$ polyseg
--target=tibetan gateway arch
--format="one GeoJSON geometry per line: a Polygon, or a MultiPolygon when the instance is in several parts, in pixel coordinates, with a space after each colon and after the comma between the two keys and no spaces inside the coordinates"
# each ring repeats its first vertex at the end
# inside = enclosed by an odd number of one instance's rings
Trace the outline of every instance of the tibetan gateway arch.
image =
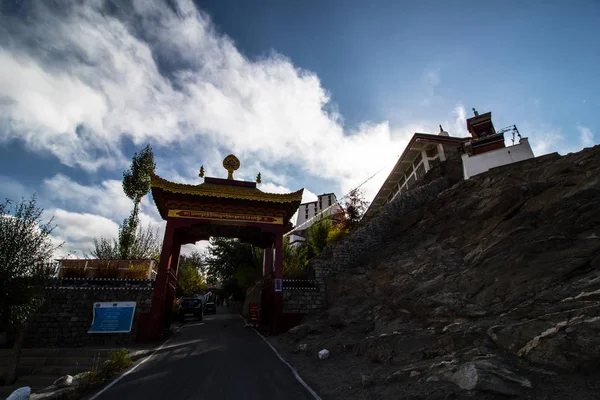
{"type": "MultiPolygon", "coordinates": [[[[228,172],[228,179],[205,177],[203,183],[197,185],[183,184],[168,181],[153,173],[151,177],[152,196],[161,216],[166,222],[166,228],[150,313],[143,315],[139,332],[139,341],[155,341],[170,324],[176,285],[178,264],[181,246],[214,237],[237,238],[243,241],[264,249],[263,266],[263,276],[272,278],[270,286],[263,295],[262,314],[264,322],[269,324],[272,332],[281,332],[282,326],[280,321],[283,314],[282,276],[283,258],[283,234],[292,229],[290,220],[301,202],[303,189],[287,194],[275,194],[263,192],[256,187],[260,180],[260,173],[255,182],[235,180],[232,173],[240,167],[239,159],[230,154],[223,160],[223,166],[228,172]]],[[[199,176],[204,178],[204,171],[201,167],[199,176]]]]}

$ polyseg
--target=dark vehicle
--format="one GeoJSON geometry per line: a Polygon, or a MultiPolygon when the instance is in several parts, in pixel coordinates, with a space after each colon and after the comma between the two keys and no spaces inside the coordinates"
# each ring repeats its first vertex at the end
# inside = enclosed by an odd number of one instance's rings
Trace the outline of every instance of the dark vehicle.
{"type": "Polygon", "coordinates": [[[215,303],[211,301],[212,302],[209,302],[205,303],[204,308],[204,313],[207,314],[216,314],[216,307],[215,303]]]}
{"type": "Polygon", "coordinates": [[[179,307],[178,313],[177,317],[181,320],[183,320],[187,317],[190,316],[201,319],[203,318],[203,310],[202,303],[201,299],[191,298],[183,299],[179,307]]]}

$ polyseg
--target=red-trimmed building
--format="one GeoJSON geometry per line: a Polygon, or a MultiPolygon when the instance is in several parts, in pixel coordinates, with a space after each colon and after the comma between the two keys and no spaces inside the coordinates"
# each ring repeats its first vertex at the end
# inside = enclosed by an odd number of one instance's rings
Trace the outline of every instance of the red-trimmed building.
{"type": "Polygon", "coordinates": [[[420,133],[415,133],[384,183],[371,203],[364,217],[370,218],[381,208],[399,195],[409,190],[432,168],[438,164],[452,158],[462,161],[464,179],[468,179],[473,176],[487,171],[493,168],[535,157],[527,139],[519,137],[519,143],[506,147],[504,133],[509,131],[518,132],[515,126],[496,131],[492,122],[491,111],[480,115],[474,108],[474,116],[466,120],[467,127],[470,137],[452,137],[440,127],[439,135],[420,133]]]}

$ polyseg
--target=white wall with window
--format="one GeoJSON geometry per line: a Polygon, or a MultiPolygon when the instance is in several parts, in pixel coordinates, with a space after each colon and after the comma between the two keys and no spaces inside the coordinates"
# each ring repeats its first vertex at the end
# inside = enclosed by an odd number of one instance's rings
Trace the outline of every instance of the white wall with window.
{"type": "Polygon", "coordinates": [[[465,180],[469,178],[487,171],[492,168],[510,164],[529,159],[534,158],[533,152],[527,138],[521,138],[520,142],[515,145],[491,151],[476,155],[463,154],[462,157],[464,177],[465,180]]]}
{"type": "Polygon", "coordinates": [[[300,225],[314,217],[318,214],[325,210],[323,216],[328,216],[332,214],[332,210],[327,210],[330,207],[335,204],[337,200],[336,196],[332,193],[325,194],[319,195],[317,200],[313,202],[305,203],[299,205],[298,214],[296,222],[296,226],[300,225]]]}

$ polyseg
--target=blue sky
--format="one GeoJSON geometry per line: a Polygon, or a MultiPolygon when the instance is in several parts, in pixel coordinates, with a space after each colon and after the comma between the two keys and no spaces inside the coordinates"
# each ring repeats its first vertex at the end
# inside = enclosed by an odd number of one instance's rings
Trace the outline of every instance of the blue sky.
{"type": "MultiPolygon", "coordinates": [[[[133,152],[150,143],[155,151],[160,176],[187,183],[200,182],[196,171],[203,164],[209,176],[222,176],[221,159],[233,151],[243,162],[237,177],[252,180],[260,170],[265,191],[281,192],[307,188],[306,201],[325,191],[342,195],[382,168],[382,172],[362,187],[372,197],[413,132],[437,133],[439,123],[454,136],[466,136],[464,120],[474,106],[479,112],[492,111],[496,129],[516,123],[523,136],[529,137],[536,155],[556,151],[565,154],[600,142],[598,120],[600,79],[597,70],[600,63],[600,2],[594,0],[560,1],[420,1],[253,1],[201,0],[110,2],[98,0],[82,6],[73,1],[1,0],[0,9],[0,197],[17,198],[36,192],[42,205],[57,219],[57,239],[66,241],[65,249],[80,256],[94,237],[116,235],[117,225],[131,209],[120,190],[120,178],[133,152]]],[[[149,197],[142,206],[143,221],[162,230],[162,223],[149,197]]]]}

